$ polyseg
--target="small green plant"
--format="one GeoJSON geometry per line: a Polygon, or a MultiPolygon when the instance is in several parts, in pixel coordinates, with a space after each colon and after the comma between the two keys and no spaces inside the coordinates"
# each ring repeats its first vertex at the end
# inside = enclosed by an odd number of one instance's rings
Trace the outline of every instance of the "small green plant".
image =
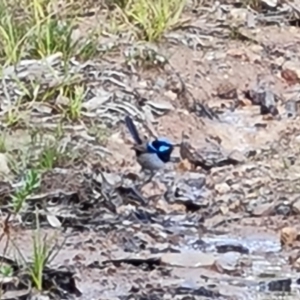
{"type": "Polygon", "coordinates": [[[141,30],[142,34],[142,38],[146,39],[148,41],[153,41],[158,40],[162,36],[165,31],[170,30],[180,25],[181,21],[180,18],[186,3],[186,0],[154,0],[150,1],[146,0],[130,0],[126,5],[124,12],[128,19],[130,23],[141,30]]]}
{"type": "Polygon", "coordinates": [[[4,276],[5,277],[9,277],[13,275],[13,268],[11,266],[7,265],[4,265],[0,266],[0,275],[4,276]]]}
{"type": "Polygon", "coordinates": [[[46,264],[50,262],[54,257],[51,258],[54,248],[53,238],[48,240],[47,235],[42,237],[38,219],[38,214],[36,217],[37,223],[37,227],[33,235],[33,249],[32,266],[29,267],[29,272],[33,283],[37,290],[41,291],[43,287],[43,272],[46,264]]]}
{"type": "Polygon", "coordinates": [[[58,148],[58,144],[56,143],[52,144],[49,144],[44,147],[41,152],[38,159],[38,163],[37,168],[43,170],[52,170],[56,165],[56,164],[62,155],[61,151],[58,148]]]}
{"type": "Polygon", "coordinates": [[[81,116],[82,104],[85,94],[84,87],[82,86],[75,86],[74,88],[74,92],[72,93],[67,93],[69,101],[69,104],[66,110],[65,111],[65,116],[69,119],[73,121],[79,120],[81,116]]]}
{"type": "Polygon", "coordinates": [[[31,54],[38,57],[43,57],[48,56],[54,53],[61,52],[63,55],[64,62],[68,62],[71,57],[77,55],[90,56],[95,55],[96,49],[94,41],[89,34],[86,38],[80,39],[74,39],[73,36],[74,30],[77,25],[76,20],[72,18],[72,19],[63,21],[56,18],[54,13],[49,13],[51,2],[43,0],[33,0],[33,10],[35,18],[35,27],[34,34],[30,37],[33,51],[31,54]]]}
{"type": "Polygon", "coordinates": [[[25,200],[26,200],[26,198],[32,194],[34,190],[40,186],[40,175],[34,170],[29,170],[25,175],[21,186],[12,196],[12,198],[13,210],[15,214],[18,214],[22,208],[25,200]]]}
{"type": "Polygon", "coordinates": [[[37,208],[35,216],[37,226],[32,236],[32,241],[33,247],[32,258],[30,264],[27,260],[23,255],[19,248],[13,240],[10,240],[19,255],[16,259],[17,261],[18,259],[20,266],[22,263],[25,267],[25,271],[29,274],[34,286],[38,291],[42,291],[43,287],[43,277],[44,271],[46,266],[52,262],[59,252],[65,243],[66,239],[58,246],[56,234],[49,238],[46,234],[42,236],[39,220],[39,212],[37,208]]]}
{"type": "Polygon", "coordinates": [[[47,141],[46,143],[39,153],[37,163],[35,164],[35,168],[42,171],[51,170],[55,168],[56,167],[72,163],[77,156],[77,152],[75,151],[69,151],[69,150],[66,143],[63,144],[58,141],[47,141]]]}
{"type": "Polygon", "coordinates": [[[0,138],[0,153],[4,153],[7,152],[6,141],[6,137],[3,135],[1,135],[0,138]]]}

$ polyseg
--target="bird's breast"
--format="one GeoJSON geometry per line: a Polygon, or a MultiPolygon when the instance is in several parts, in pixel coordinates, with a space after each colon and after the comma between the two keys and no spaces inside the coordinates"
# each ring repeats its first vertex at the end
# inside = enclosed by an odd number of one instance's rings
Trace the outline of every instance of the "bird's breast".
{"type": "Polygon", "coordinates": [[[160,169],[164,167],[164,162],[159,158],[157,154],[153,153],[143,153],[137,157],[137,160],[138,162],[143,168],[151,170],[156,170],[160,169]]]}

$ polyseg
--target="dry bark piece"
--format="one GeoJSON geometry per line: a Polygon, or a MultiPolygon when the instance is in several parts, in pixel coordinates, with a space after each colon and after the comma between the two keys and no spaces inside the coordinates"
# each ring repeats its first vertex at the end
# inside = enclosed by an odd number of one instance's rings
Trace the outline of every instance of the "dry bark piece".
{"type": "Polygon", "coordinates": [[[285,69],[281,71],[281,77],[287,82],[289,86],[295,85],[295,84],[299,83],[299,79],[297,73],[294,71],[289,69],[285,69]]]}

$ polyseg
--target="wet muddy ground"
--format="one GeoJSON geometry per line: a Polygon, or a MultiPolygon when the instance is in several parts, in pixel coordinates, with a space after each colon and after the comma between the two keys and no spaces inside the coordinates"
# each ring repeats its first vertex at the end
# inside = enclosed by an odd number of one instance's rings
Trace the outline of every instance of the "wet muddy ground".
{"type": "MultiPolygon", "coordinates": [[[[84,122],[66,128],[67,144],[82,153],[81,159],[63,168],[56,168],[44,174],[40,188],[27,201],[27,210],[21,214],[21,220],[12,220],[10,227],[10,243],[6,249],[5,239],[1,239],[1,250],[12,265],[20,251],[26,258],[32,254],[31,229],[35,228],[34,208],[39,206],[41,232],[57,238],[58,254],[45,272],[45,298],[114,299],[299,299],[300,277],[299,219],[300,209],[300,127],[299,123],[300,59],[299,50],[300,30],[286,21],[279,13],[284,4],[277,5],[279,25],[268,21],[257,21],[256,26],[249,26],[249,10],[226,3],[200,19],[197,11],[186,13],[190,20],[189,25],[167,35],[165,41],[158,45],[128,46],[119,41],[122,56],[113,55],[105,61],[81,64],[73,62],[73,71],[83,75],[87,83],[88,94],[84,106],[84,118],[98,120],[108,130],[106,142],[101,145],[84,122]],[[131,149],[132,142],[124,124],[124,115],[131,115],[141,132],[147,136],[151,133],[168,137],[177,143],[181,143],[182,131],[188,135],[191,153],[198,152],[198,166],[190,159],[182,159],[179,149],[174,150],[177,163],[169,163],[165,170],[156,175],[151,183],[145,185],[131,149]],[[148,52],[154,57],[155,67],[144,66],[148,52]],[[126,55],[130,50],[140,54],[129,64],[126,55]],[[234,21],[244,24],[234,33],[231,25],[223,26],[234,21]],[[221,13],[220,22],[214,21],[217,13],[221,13]],[[166,61],[156,60],[166,57],[166,61]]],[[[41,128],[51,128],[55,123],[55,116],[44,112],[48,110],[41,102],[30,118],[31,125],[41,128]]],[[[21,283],[6,285],[4,299],[34,299],[20,274],[21,283]]],[[[20,128],[10,133],[8,140],[13,148],[23,148],[29,135],[20,128]]],[[[3,199],[9,194],[11,186],[3,180],[0,186],[3,199]]],[[[59,70],[60,61],[59,56],[49,58],[50,64],[59,70]]],[[[3,204],[3,221],[10,205],[3,204]]],[[[267,9],[255,17],[261,17],[267,9]]]]}

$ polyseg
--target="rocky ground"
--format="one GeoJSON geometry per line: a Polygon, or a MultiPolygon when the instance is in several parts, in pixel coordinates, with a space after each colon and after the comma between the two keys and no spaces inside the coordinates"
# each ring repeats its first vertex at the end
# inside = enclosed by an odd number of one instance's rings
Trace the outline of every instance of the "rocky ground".
{"type": "MultiPolygon", "coordinates": [[[[2,299],[204,299],[298,299],[300,279],[299,223],[300,205],[300,163],[298,158],[300,150],[299,99],[300,68],[298,15],[300,11],[300,2],[250,1],[245,5],[237,1],[220,1],[220,3],[190,3],[182,15],[184,22],[173,30],[167,31],[158,43],[130,43],[127,34],[102,36],[100,46],[107,52],[104,56],[82,62],[73,57],[69,64],[69,73],[79,75],[74,84],[84,87],[81,118],[74,123],[58,122],[66,98],[56,93],[53,102],[30,101],[30,111],[21,106],[22,120],[16,127],[3,124],[6,151],[1,151],[0,161],[2,177],[0,182],[2,219],[1,251],[2,255],[1,275],[2,299]],[[177,143],[181,142],[183,132],[188,133],[190,145],[200,153],[202,166],[196,167],[174,150],[177,163],[171,163],[146,186],[131,148],[132,142],[123,120],[126,114],[132,116],[143,136],[167,136],[177,143]],[[12,201],[24,184],[21,173],[16,172],[10,158],[14,157],[24,172],[31,167],[29,160],[23,164],[24,154],[33,154],[42,140],[52,141],[55,135],[60,152],[45,152],[40,160],[46,166],[34,191],[26,194],[26,204],[18,214],[12,214],[12,201]],[[31,235],[37,229],[43,238],[39,240],[56,254],[43,269],[43,288],[39,291],[26,271],[37,248],[31,235]],[[216,152],[226,161],[220,165],[214,159],[216,152]]],[[[3,119],[8,100],[14,102],[24,92],[16,82],[16,76],[28,89],[30,78],[39,79],[39,89],[52,87],[59,81],[64,66],[60,53],[47,56],[47,61],[23,60],[14,68],[5,65],[1,86],[3,119]]],[[[96,24],[102,16],[97,13],[82,19],[79,29],[83,30],[96,24]]]]}

